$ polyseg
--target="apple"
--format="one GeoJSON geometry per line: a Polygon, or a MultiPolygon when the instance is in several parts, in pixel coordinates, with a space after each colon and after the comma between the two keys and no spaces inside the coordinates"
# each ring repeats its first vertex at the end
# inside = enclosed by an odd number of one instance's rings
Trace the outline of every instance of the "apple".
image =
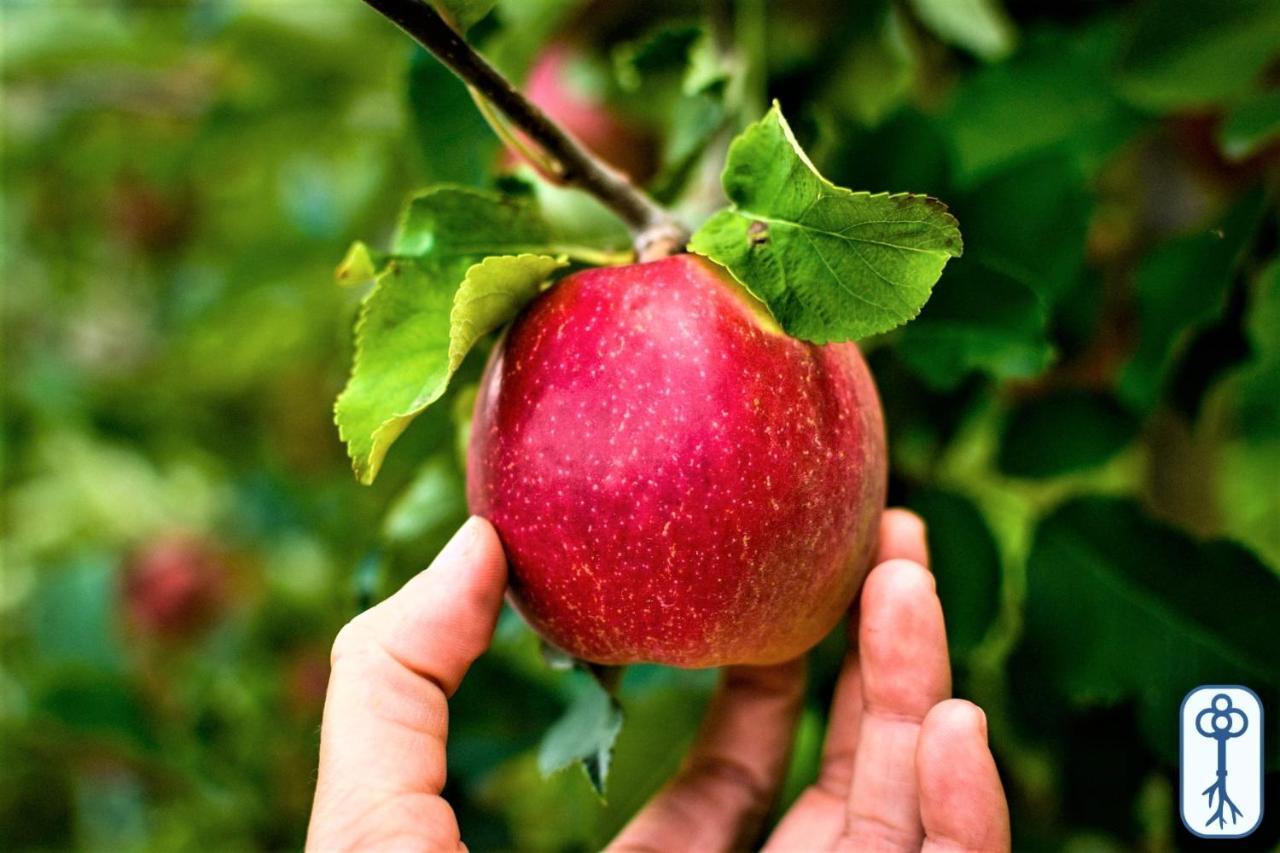
{"type": "Polygon", "coordinates": [[[143,635],[168,640],[186,639],[211,624],[222,609],[226,597],[227,569],[220,554],[209,543],[184,535],[173,535],[157,539],[135,553],[126,563],[123,574],[123,606],[128,622],[143,635]]]}
{"type": "Polygon", "coordinates": [[[797,656],[816,644],[846,612],[869,567],[885,496],[887,466],[882,414],[874,382],[856,346],[846,343],[817,346],[786,336],[759,303],[721,269],[694,255],[679,255],[653,262],[575,272],[533,302],[493,350],[478,392],[468,457],[469,509],[494,523],[510,561],[510,601],[544,639],[578,658],[602,664],[657,663],[685,667],[772,663],[797,656]]]}
{"type": "MultiPolygon", "coordinates": [[[[523,88],[527,97],[544,111],[552,120],[575,136],[585,147],[636,181],[643,182],[651,178],[655,167],[653,139],[643,129],[618,117],[592,92],[587,89],[574,71],[574,65],[580,61],[578,49],[565,42],[556,42],[549,45],[535,60],[530,69],[523,88]]],[[[506,163],[514,166],[516,158],[508,153],[506,163]]]]}

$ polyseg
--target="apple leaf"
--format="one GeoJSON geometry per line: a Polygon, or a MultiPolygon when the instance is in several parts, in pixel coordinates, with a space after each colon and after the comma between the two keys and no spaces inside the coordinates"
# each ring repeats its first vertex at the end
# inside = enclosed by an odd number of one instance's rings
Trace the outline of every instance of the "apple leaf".
{"type": "Polygon", "coordinates": [[[894,347],[905,365],[935,390],[953,391],[969,374],[977,372],[1000,378],[1029,378],[1042,372],[1053,360],[1054,350],[1047,337],[1046,316],[1043,304],[1029,286],[1017,279],[968,257],[955,265],[946,285],[930,302],[918,320],[907,326],[894,347]]]}
{"type": "Polygon", "coordinates": [[[475,341],[512,318],[534,296],[555,270],[567,264],[563,258],[523,254],[515,256],[493,256],[474,264],[468,259],[391,260],[365,299],[357,325],[356,351],[352,375],[335,406],[336,420],[360,481],[372,483],[391,444],[420,412],[443,395],[452,376],[475,341]]]}
{"type": "Polygon", "coordinates": [[[1267,0],[1153,0],[1137,11],[1116,71],[1119,90],[1135,104],[1152,111],[1196,108],[1234,99],[1264,74],[1280,43],[1280,4],[1267,0]]]}
{"type": "Polygon", "coordinates": [[[412,198],[402,214],[392,245],[392,256],[447,258],[466,257],[477,259],[492,255],[544,254],[565,256],[589,264],[616,264],[622,259],[615,253],[569,241],[544,218],[537,204],[532,199],[445,184],[432,187],[412,198]]]}
{"type": "Polygon", "coordinates": [[[944,613],[949,649],[957,661],[963,663],[986,635],[999,614],[1002,582],[1002,567],[999,547],[981,511],[970,499],[959,493],[937,489],[926,489],[912,495],[908,505],[925,519],[931,567],[944,613]]]}
{"type": "Polygon", "coordinates": [[[433,0],[432,5],[458,30],[464,32],[489,14],[495,4],[496,0],[433,0]]]}
{"type": "Polygon", "coordinates": [[[1015,31],[1012,24],[996,0],[911,0],[911,6],[924,24],[942,41],[958,46],[987,61],[999,59],[1011,52],[1015,42],[1015,31]]]}
{"type": "MultiPolygon", "coordinates": [[[[1247,332],[1254,356],[1241,372],[1241,387],[1239,393],[1239,406],[1242,431],[1247,435],[1259,439],[1280,435],[1280,258],[1276,258],[1260,274],[1253,294],[1247,332]]],[[[1273,490],[1279,498],[1280,490],[1273,490]]]]}
{"type": "Polygon", "coordinates": [[[917,316],[949,258],[961,255],[962,243],[957,223],[941,202],[924,195],[856,192],[833,185],[819,174],[798,145],[776,102],[766,116],[746,129],[731,145],[722,181],[733,206],[716,213],[693,236],[688,248],[726,267],[752,293],[763,301],[788,334],[817,343],[857,339],[892,329],[917,316]]]}
{"type": "Polygon", "coordinates": [[[1152,744],[1167,756],[1177,756],[1176,733],[1168,718],[1188,689],[1202,683],[1246,683],[1257,689],[1276,687],[1280,678],[1275,665],[1273,617],[1280,609],[1280,578],[1247,549],[1226,540],[1199,542],[1176,529],[1147,518],[1134,502],[1116,498],[1080,497],[1061,506],[1039,524],[1027,562],[1025,649],[1028,657],[1074,705],[1111,704],[1122,697],[1137,700],[1141,722],[1152,744]]]}
{"type": "Polygon", "coordinates": [[[1072,389],[1054,392],[1042,397],[1018,403],[1012,408],[1002,431],[997,465],[1001,471],[1012,476],[1031,478],[1046,478],[1088,469],[1105,463],[1136,439],[1140,425],[1137,418],[1110,395],[1105,393],[1072,389]]]}
{"type": "Polygon", "coordinates": [[[624,714],[617,700],[597,677],[575,679],[580,686],[566,713],[547,730],[539,749],[538,758],[539,769],[544,776],[549,776],[577,762],[581,762],[596,793],[603,799],[608,774],[615,743],[624,723],[624,714]]]}
{"type": "Polygon", "coordinates": [[[362,241],[356,241],[351,246],[335,271],[335,278],[339,284],[346,286],[356,286],[373,280],[390,259],[386,254],[376,252],[362,241]]]}
{"type": "Polygon", "coordinates": [[[1178,356],[1185,350],[1193,332],[1205,328],[1222,314],[1235,273],[1259,224],[1265,204],[1262,192],[1254,192],[1243,198],[1213,227],[1159,246],[1145,257],[1136,275],[1140,339],[1135,353],[1120,375],[1118,392],[1121,399],[1136,410],[1148,410],[1161,399],[1178,356]]]}
{"type": "Polygon", "coordinates": [[[1218,139],[1224,154],[1231,160],[1242,160],[1257,154],[1280,135],[1280,90],[1271,90],[1250,95],[1233,106],[1218,131],[1218,139]]]}

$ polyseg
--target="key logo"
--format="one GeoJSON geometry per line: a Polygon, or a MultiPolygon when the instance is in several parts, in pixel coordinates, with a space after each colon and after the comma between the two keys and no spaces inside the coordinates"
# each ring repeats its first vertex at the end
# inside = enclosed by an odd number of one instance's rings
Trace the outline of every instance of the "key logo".
{"type": "Polygon", "coordinates": [[[1261,822],[1263,803],[1263,709],[1258,696],[1249,688],[1236,685],[1205,685],[1191,690],[1183,700],[1180,717],[1181,751],[1180,805],[1182,822],[1192,834],[1207,838],[1242,838],[1254,832],[1261,822]]]}

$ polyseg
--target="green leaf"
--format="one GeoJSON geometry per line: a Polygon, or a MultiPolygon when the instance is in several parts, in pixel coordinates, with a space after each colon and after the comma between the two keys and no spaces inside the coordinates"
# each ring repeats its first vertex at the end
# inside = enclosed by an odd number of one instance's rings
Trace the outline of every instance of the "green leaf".
{"type": "Polygon", "coordinates": [[[1218,138],[1224,154],[1231,160],[1243,160],[1259,152],[1280,136],[1280,89],[1251,94],[1233,106],[1218,131],[1218,138]]]}
{"type": "Polygon", "coordinates": [[[1280,609],[1280,579],[1244,548],[1226,541],[1198,542],[1172,528],[1146,518],[1132,501],[1087,496],[1061,506],[1039,525],[1028,560],[1025,639],[1031,660],[1076,704],[1111,703],[1123,698],[1136,699],[1147,736],[1166,756],[1177,755],[1176,729],[1168,722],[1186,691],[1199,684],[1240,682],[1259,688],[1280,683],[1275,661],[1274,620],[1280,609]]]}
{"type": "Polygon", "coordinates": [[[492,255],[541,254],[563,255],[585,263],[602,264],[619,262],[618,254],[569,241],[545,219],[538,204],[529,199],[445,184],[433,187],[412,198],[402,214],[392,245],[392,255],[441,259],[469,258],[477,259],[492,255]]]}
{"type": "Polygon", "coordinates": [[[1064,153],[1091,175],[1113,151],[1129,140],[1140,119],[1113,94],[1110,75],[1119,32],[1107,20],[1067,32],[1043,29],[1028,33],[1024,47],[1008,61],[987,66],[960,82],[942,119],[954,151],[957,182],[967,186],[1028,156],[1052,151],[1064,153]]]}
{"type": "Polygon", "coordinates": [[[554,270],[566,265],[563,258],[524,254],[490,257],[472,265],[467,259],[418,263],[395,261],[379,276],[376,286],[365,299],[357,325],[356,355],[351,378],[336,404],[336,420],[360,481],[372,483],[391,444],[420,412],[443,395],[452,376],[475,341],[513,317],[538,291],[554,270]]]}
{"type": "Polygon", "coordinates": [[[621,706],[595,677],[575,680],[581,685],[565,715],[548,730],[539,748],[538,766],[543,776],[549,776],[577,762],[581,762],[596,793],[603,799],[615,742],[622,728],[624,717],[621,706]]]}
{"type": "Polygon", "coordinates": [[[1235,205],[1216,227],[1160,246],[1144,259],[1136,277],[1139,321],[1139,343],[1136,351],[1120,377],[1118,390],[1122,400],[1137,409],[1146,409],[1157,403],[1164,391],[1171,368],[1193,332],[1203,328],[1222,314],[1236,268],[1257,227],[1264,205],[1263,193],[1255,192],[1235,205]]]}
{"type": "Polygon", "coordinates": [[[932,575],[936,578],[938,594],[943,606],[949,649],[961,659],[983,640],[999,612],[1002,577],[1001,559],[996,541],[980,510],[968,498],[952,492],[929,490],[913,496],[907,504],[925,519],[932,575]]]}
{"type": "Polygon", "coordinates": [[[970,258],[1023,282],[1049,307],[1078,280],[1084,268],[1086,234],[1095,206],[1093,196],[1079,163],[1059,151],[1026,158],[981,181],[956,203],[955,210],[965,223],[970,258]]]}
{"type": "Polygon", "coordinates": [[[905,327],[895,347],[905,365],[935,390],[954,390],[964,378],[975,371],[999,378],[1028,378],[1041,373],[1050,363],[1055,353],[1047,338],[1045,310],[1033,291],[1020,281],[978,262],[967,259],[957,263],[918,320],[905,327]]]}
{"type": "Polygon", "coordinates": [[[447,454],[442,453],[428,460],[409,484],[390,506],[383,520],[382,537],[389,542],[411,542],[448,523],[459,524],[466,518],[464,487],[456,466],[447,454]]]}
{"type": "Polygon", "coordinates": [[[1129,444],[1137,435],[1139,424],[1137,419],[1111,396],[1094,392],[1070,390],[1056,392],[1018,404],[1010,412],[1003,431],[998,459],[999,469],[1012,476],[1038,478],[1051,477],[1101,465],[1129,444]]]}
{"type": "Polygon", "coordinates": [[[911,5],[925,26],[943,41],[960,47],[987,61],[1003,58],[1013,49],[1016,31],[997,0],[911,0],[911,5]]]}
{"type": "Polygon", "coordinates": [[[413,131],[421,155],[420,159],[427,182],[448,181],[474,186],[488,183],[499,153],[499,141],[475,105],[465,85],[426,50],[415,48],[408,70],[407,96],[413,131]]]}
{"type": "Polygon", "coordinates": [[[459,32],[464,32],[485,17],[495,5],[496,0],[432,0],[432,4],[459,32]]]}
{"type": "Polygon", "coordinates": [[[344,286],[362,285],[373,280],[390,259],[388,255],[373,251],[363,241],[356,241],[351,246],[335,271],[335,279],[344,286]]]}
{"type": "Polygon", "coordinates": [[[1276,47],[1280,42],[1280,5],[1271,0],[1156,0],[1141,7],[1119,63],[1118,78],[1121,90],[1134,104],[1156,111],[1203,107],[1230,100],[1249,87],[1276,56],[1276,47]]]}
{"type": "Polygon", "coordinates": [[[788,334],[818,343],[856,339],[892,329],[916,317],[949,258],[961,255],[962,245],[957,224],[941,202],[926,196],[856,192],[835,186],[821,176],[802,152],[776,103],[767,115],[744,131],[731,145],[722,181],[733,206],[716,214],[695,233],[688,248],[725,266],[752,293],[763,301],[788,334]]]}
{"type": "Polygon", "coordinates": [[[1238,406],[1242,432],[1252,439],[1280,437],[1280,260],[1274,260],[1259,276],[1251,299],[1246,331],[1254,356],[1242,372],[1238,406]]]}

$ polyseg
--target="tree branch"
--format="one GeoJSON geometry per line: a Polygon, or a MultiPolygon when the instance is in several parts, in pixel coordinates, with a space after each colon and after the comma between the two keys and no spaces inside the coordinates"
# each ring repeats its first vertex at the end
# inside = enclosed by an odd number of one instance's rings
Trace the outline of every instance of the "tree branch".
{"type": "Polygon", "coordinates": [[[687,231],[671,214],[619,172],[605,164],[531,102],[469,45],[432,6],[419,0],[364,0],[367,4],[389,19],[417,41],[454,73],[493,105],[517,128],[557,162],[563,182],[592,194],[625,222],[632,232],[638,257],[642,260],[660,257],[682,248],[687,240],[687,231]]]}

